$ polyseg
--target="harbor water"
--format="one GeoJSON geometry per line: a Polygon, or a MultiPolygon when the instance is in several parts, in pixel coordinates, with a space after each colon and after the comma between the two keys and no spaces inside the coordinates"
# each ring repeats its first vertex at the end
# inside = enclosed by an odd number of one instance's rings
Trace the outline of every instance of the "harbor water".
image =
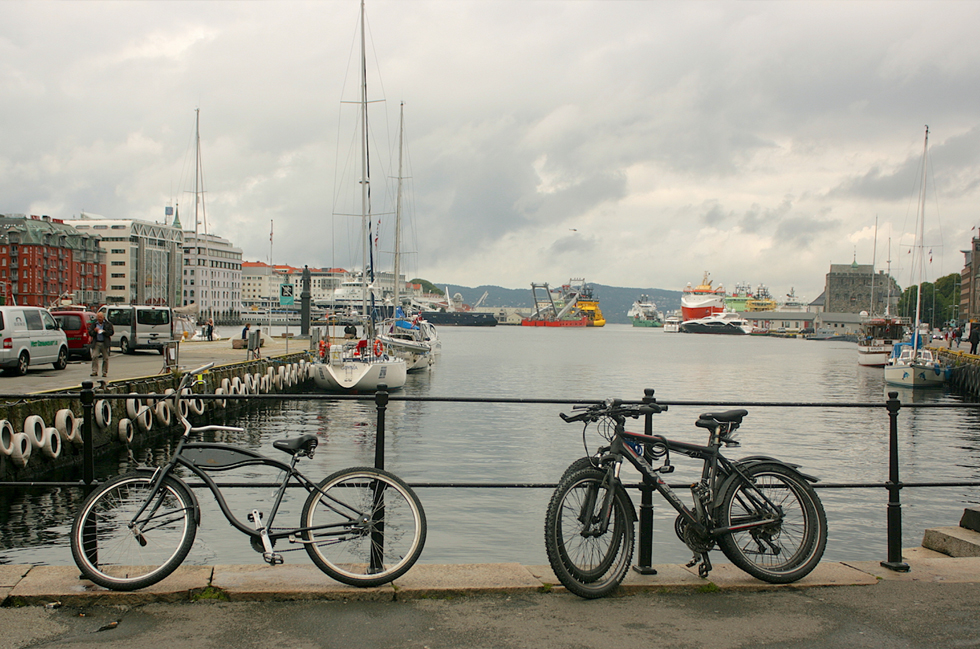
{"type": "MultiPolygon", "coordinates": [[[[601,328],[442,328],[443,354],[429,371],[411,375],[401,395],[592,400],[614,397],[639,400],[645,388],[654,388],[659,401],[884,403],[887,391],[881,369],[858,366],[854,344],[781,338],[713,336],[665,333],[661,330],[612,325],[601,328]]],[[[582,425],[564,423],[557,415],[571,406],[393,401],[387,410],[386,467],[411,483],[555,483],[567,465],[584,454],[582,425]]],[[[795,463],[824,483],[884,483],[888,477],[888,417],[885,409],[752,407],[739,433],[740,447],[725,450],[726,456],[769,455],[795,463]]],[[[545,565],[543,524],[550,488],[418,488],[430,528],[422,563],[516,562],[545,565]]],[[[315,458],[300,462],[303,472],[316,480],[344,467],[373,464],[376,413],[372,402],[291,402],[249,411],[236,421],[247,433],[220,435],[218,439],[286,458],[271,446],[278,439],[311,432],[321,439],[315,458]]],[[[906,482],[979,480],[980,474],[980,417],[975,409],[908,409],[898,415],[902,480],[906,482]]],[[[0,563],[71,564],[67,536],[82,495],[78,489],[0,492],[0,563]]],[[[828,560],[886,559],[886,491],[882,489],[820,489],[829,522],[828,560]]],[[[979,488],[903,489],[904,547],[919,546],[925,527],[956,525],[964,507],[980,502],[979,488]]],[[[228,526],[207,490],[197,490],[204,514],[188,563],[260,563],[245,537],[228,526]]],[[[691,554],[673,533],[674,510],[655,495],[654,563],[686,563],[691,554]]],[[[676,405],[655,418],[655,433],[703,444],[706,432],[692,425],[706,406],[676,405]]],[[[233,509],[243,521],[253,508],[268,513],[273,489],[239,488],[224,491],[233,509]]],[[[103,477],[138,463],[156,464],[167,457],[172,440],[100,463],[103,477]]],[[[292,490],[276,521],[281,525],[297,525],[306,491],[292,490]]],[[[685,457],[672,457],[671,483],[693,482],[701,467],[685,457]]],[[[962,397],[941,391],[899,394],[902,402],[957,402],[962,397]]],[[[274,481],[275,474],[245,471],[217,476],[223,481],[274,481]]],[[[309,562],[302,549],[282,555],[287,562],[309,562]]],[[[600,440],[591,427],[585,438],[592,450],[600,440]]]]}

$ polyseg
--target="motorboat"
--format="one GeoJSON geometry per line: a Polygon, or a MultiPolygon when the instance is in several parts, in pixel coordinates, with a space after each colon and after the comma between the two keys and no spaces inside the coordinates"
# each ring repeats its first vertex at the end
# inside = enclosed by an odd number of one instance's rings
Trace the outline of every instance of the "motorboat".
{"type": "Polygon", "coordinates": [[[883,316],[885,317],[868,318],[863,322],[857,348],[858,352],[858,363],[863,366],[883,367],[888,364],[895,344],[904,339],[906,329],[910,324],[906,318],[883,316]]]}
{"type": "Polygon", "coordinates": [[[915,388],[942,387],[948,379],[950,370],[941,363],[935,355],[933,350],[921,347],[916,349],[912,342],[902,342],[894,345],[888,364],[884,368],[884,376],[887,384],[915,388]]]}
{"type": "Polygon", "coordinates": [[[678,316],[673,314],[664,319],[663,329],[665,333],[678,333],[680,330],[680,326],[683,320],[678,316]]]}
{"type": "Polygon", "coordinates": [[[745,335],[752,333],[754,327],[739,314],[734,312],[723,312],[710,315],[706,317],[682,322],[679,326],[679,331],[683,333],[714,334],[745,335]]]}

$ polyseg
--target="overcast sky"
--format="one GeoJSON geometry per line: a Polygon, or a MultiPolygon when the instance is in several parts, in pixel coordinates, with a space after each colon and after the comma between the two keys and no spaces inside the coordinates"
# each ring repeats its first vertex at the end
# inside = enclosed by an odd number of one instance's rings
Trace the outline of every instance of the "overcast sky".
{"type": "MultiPolygon", "coordinates": [[[[442,283],[528,288],[531,282],[561,283],[574,276],[609,285],[680,289],[709,270],[716,284],[765,283],[777,295],[818,296],[830,263],[871,263],[878,218],[877,266],[885,268],[890,237],[893,275],[908,286],[925,124],[931,128],[925,244],[934,252],[926,280],[959,270],[980,214],[980,2],[676,2],[501,0],[371,0],[367,3],[369,92],[371,103],[373,208],[382,219],[379,266],[391,266],[399,102],[405,102],[406,250],[402,271],[442,283]]],[[[246,260],[268,261],[270,221],[274,221],[273,261],[298,265],[359,267],[358,219],[337,215],[359,210],[354,126],[357,92],[358,0],[307,2],[0,2],[0,212],[71,218],[84,211],[109,217],[163,220],[164,207],[179,202],[182,224],[193,227],[194,109],[199,108],[208,229],[242,247],[246,260]]]]}

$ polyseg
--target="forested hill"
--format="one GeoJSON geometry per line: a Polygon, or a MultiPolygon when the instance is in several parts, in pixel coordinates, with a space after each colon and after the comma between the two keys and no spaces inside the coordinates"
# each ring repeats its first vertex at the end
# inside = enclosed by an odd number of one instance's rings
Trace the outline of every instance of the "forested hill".
{"type": "MultiPolygon", "coordinates": [[[[616,287],[599,284],[591,284],[595,296],[599,301],[602,312],[607,321],[611,323],[630,323],[626,314],[636,299],[642,294],[649,296],[656,304],[661,312],[680,310],[681,291],[674,291],[655,288],[638,288],[616,287]]],[[[459,292],[467,304],[475,304],[486,291],[488,295],[481,305],[483,307],[507,307],[532,308],[533,302],[530,285],[522,289],[510,289],[497,286],[488,286],[468,287],[444,283],[435,285],[444,292],[448,286],[450,296],[459,292]]]]}

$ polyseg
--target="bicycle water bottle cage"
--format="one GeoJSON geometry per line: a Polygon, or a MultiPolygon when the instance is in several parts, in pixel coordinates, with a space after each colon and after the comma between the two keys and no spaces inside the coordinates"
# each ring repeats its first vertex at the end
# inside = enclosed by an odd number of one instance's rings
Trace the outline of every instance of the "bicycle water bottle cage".
{"type": "Polygon", "coordinates": [[[306,434],[299,437],[275,441],[272,447],[292,455],[304,455],[308,457],[313,457],[314,451],[318,444],[318,439],[316,435],[306,434]]]}

